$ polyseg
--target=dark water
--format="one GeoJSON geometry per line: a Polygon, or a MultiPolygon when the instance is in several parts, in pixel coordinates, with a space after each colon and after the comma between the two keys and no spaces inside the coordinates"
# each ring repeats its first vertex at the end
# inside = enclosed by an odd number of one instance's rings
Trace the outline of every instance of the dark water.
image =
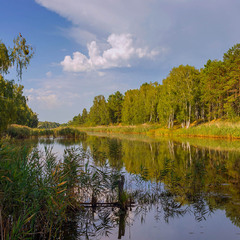
{"type": "Polygon", "coordinates": [[[126,176],[126,187],[129,192],[139,190],[139,194],[135,195],[135,206],[124,213],[112,208],[98,208],[94,211],[90,208],[85,211],[77,213],[69,218],[69,222],[65,228],[64,239],[131,239],[136,240],[153,239],[163,239],[167,240],[174,239],[214,239],[223,240],[240,239],[240,142],[235,142],[200,140],[180,140],[141,138],[132,136],[120,138],[101,136],[88,136],[85,140],[43,139],[29,143],[43,151],[45,147],[53,147],[52,151],[56,153],[60,160],[65,148],[78,147],[88,155],[91,164],[100,167],[106,164],[114,171],[120,171],[126,176]]]}

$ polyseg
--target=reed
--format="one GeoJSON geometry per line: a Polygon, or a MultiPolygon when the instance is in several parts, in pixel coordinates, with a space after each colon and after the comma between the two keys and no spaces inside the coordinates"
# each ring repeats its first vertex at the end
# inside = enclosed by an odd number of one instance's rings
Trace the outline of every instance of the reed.
{"type": "Polygon", "coordinates": [[[30,137],[31,133],[31,128],[24,126],[16,125],[12,125],[5,131],[5,135],[9,136],[11,138],[15,138],[22,139],[30,137]]]}
{"type": "Polygon", "coordinates": [[[65,150],[63,160],[57,159],[51,148],[46,148],[44,153],[38,151],[38,150],[25,147],[14,147],[3,141],[0,144],[0,233],[1,239],[25,239],[46,238],[50,239],[61,238],[62,228],[67,221],[69,215],[76,210],[81,211],[83,210],[82,202],[91,202],[93,195],[96,199],[105,197],[106,199],[117,200],[117,186],[116,182],[119,177],[119,173],[114,173],[106,167],[98,168],[91,166],[87,163],[84,163],[87,157],[80,149],[69,148],[65,150]]]}
{"type": "Polygon", "coordinates": [[[160,127],[160,125],[154,124],[156,125],[146,124],[143,124],[141,125],[120,126],[106,126],[88,127],[77,127],[75,128],[81,130],[79,131],[88,132],[96,132],[113,133],[132,134],[145,134],[149,132],[151,130],[156,129],[160,127]]]}
{"type": "Polygon", "coordinates": [[[57,137],[76,138],[83,138],[87,135],[77,129],[68,127],[63,128],[47,129],[43,129],[31,128],[24,126],[13,124],[8,127],[2,134],[6,137],[18,139],[24,139],[32,137],[57,137]]]}

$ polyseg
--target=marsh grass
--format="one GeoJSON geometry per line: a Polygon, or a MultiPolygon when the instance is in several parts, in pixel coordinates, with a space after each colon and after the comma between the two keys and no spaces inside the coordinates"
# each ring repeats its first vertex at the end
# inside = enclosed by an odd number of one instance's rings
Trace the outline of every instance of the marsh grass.
{"type": "Polygon", "coordinates": [[[8,127],[3,133],[3,135],[4,135],[11,138],[20,139],[24,139],[32,137],[38,137],[42,136],[47,137],[57,137],[76,138],[83,138],[87,135],[83,132],[81,132],[77,129],[68,127],[62,128],[63,127],[52,129],[43,129],[31,128],[24,126],[13,124],[8,127]]]}
{"type": "Polygon", "coordinates": [[[15,138],[22,139],[30,137],[31,133],[31,128],[24,126],[15,125],[11,125],[5,132],[5,134],[12,138],[15,138]]]}
{"type": "Polygon", "coordinates": [[[155,125],[147,124],[141,124],[143,125],[139,125],[121,126],[106,126],[88,127],[76,127],[78,130],[86,132],[96,132],[113,133],[132,134],[145,134],[149,132],[150,130],[159,128],[161,126],[156,124],[155,125]]]}

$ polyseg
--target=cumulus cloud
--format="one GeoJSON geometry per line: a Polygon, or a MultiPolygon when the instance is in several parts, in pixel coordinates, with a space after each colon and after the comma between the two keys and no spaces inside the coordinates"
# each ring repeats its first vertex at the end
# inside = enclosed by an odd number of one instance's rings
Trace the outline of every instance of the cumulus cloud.
{"type": "Polygon", "coordinates": [[[143,57],[151,58],[159,54],[158,50],[153,50],[149,51],[147,47],[143,48],[135,48],[133,42],[133,37],[129,34],[112,34],[108,37],[107,42],[110,47],[102,52],[102,54],[96,41],[93,41],[87,45],[89,58],[80,52],[74,52],[73,57],[69,56],[65,56],[64,60],[60,63],[63,67],[64,71],[75,72],[82,72],[94,70],[107,69],[115,67],[125,67],[130,66],[129,60],[136,58],[145,58],[143,57]]]}

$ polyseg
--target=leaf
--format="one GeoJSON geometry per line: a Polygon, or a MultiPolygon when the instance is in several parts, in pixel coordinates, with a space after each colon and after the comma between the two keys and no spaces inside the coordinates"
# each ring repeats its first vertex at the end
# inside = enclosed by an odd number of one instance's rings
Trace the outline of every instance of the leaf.
{"type": "Polygon", "coordinates": [[[68,182],[66,181],[63,182],[58,184],[57,186],[59,187],[65,184],[66,183],[68,182]]]}
{"type": "Polygon", "coordinates": [[[14,182],[10,179],[10,178],[6,176],[2,176],[2,178],[5,178],[12,183],[14,182]]]}
{"type": "Polygon", "coordinates": [[[57,194],[59,194],[67,190],[68,189],[64,189],[62,190],[57,192],[57,194]]]}
{"type": "Polygon", "coordinates": [[[24,224],[28,223],[36,214],[35,212],[33,215],[32,215],[24,221],[24,224]]]}

